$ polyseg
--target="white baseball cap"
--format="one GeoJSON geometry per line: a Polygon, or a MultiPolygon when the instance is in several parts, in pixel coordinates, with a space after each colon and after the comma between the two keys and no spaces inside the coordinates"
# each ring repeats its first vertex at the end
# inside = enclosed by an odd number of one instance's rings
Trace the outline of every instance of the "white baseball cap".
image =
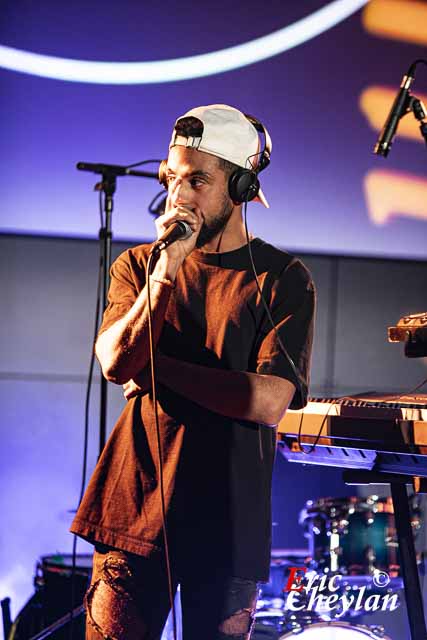
{"type": "MultiPolygon", "coordinates": [[[[184,136],[177,133],[174,129],[168,149],[176,145],[194,148],[199,151],[216,156],[235,164],[240,167],[251,170],[256,168],[260,154],[260,137],[254,126],[242,112],[231,106],[220,104],[203,106],[192,109],[177,119],[175,126],[181,118],[194,117],[201,121],[203,127],[202,136],[184,136]]],[[[260,189],[255,200],[260,200],[268,209],[269,205],[261,189],[260,189]]],[[[269,145],[271,150],[271,141],[267,133],[269,145]]]]}

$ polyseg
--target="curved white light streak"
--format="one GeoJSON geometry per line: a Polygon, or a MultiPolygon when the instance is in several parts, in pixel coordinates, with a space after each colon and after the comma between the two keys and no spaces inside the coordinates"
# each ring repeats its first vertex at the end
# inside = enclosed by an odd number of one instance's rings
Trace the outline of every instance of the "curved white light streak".
{"type": "Polygon", "coordinates": [[[165,60],[141,62],[99,62],[69,59],[32,53],[0,45],[0,66],[11,70],[48,78],[73,82],[80,82],[100,84],[142,84],[170,82],[206,76],[232,70],[267,59],[297,46],[315,37],[344,20],[366,4],[370,0],[336,0],[296,22],[270,34],[240,45],[217,51],[194,56],[165,60]]]}

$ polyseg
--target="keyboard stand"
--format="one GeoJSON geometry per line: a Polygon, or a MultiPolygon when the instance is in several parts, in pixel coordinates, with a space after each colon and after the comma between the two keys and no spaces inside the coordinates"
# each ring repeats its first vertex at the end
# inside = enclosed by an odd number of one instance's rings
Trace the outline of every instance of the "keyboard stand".
{"type": "Polygon", "coordinates": [[[379,473],[371,471],[347,470],[343,472],[343,481],[349,485],[390,484],[395,517],[395,523],[398,539],[401,569],[403,578],[405,595],[411,640],[427,640],[427,634],[422,593],[420,585],[411,520],[408,497],[405,485],[414,483],[414,478],[406,475],[379,473]]]}

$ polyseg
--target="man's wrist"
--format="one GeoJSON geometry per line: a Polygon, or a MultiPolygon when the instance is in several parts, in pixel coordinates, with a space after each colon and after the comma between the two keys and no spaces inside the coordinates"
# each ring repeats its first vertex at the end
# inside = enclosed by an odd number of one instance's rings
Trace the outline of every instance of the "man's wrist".
{"type": "Polygon", "coordinates": [[[173,283],[175,281],[177,273],[181,265],[182,261],[170,257],[166,252],[162,252],[157,262],[153,271],[154,278],[157,278],[169,280],[173,283]]]}

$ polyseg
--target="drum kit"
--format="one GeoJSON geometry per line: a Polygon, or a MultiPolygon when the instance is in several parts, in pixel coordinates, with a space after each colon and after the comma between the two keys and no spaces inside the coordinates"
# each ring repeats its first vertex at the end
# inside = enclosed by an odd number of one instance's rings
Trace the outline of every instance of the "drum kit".
{"type": "MultiPolygon", "coordinates": [[[[392,640],[379,625],[354,624],[354,619],[378,611],[394,611],[399,605],[399,591],[403,587],[400,572],[398,546],[392,500],[371,495],[367,497],[323,498],[308,502],[301,512],[299,521],[309,542],[308,550],[273,550],[269,582],[262,587],[258,603],[252,640],[289,640],[296,637],[307,640],[392,640]]],[[[415,536],[421,525],[421,512],[418,500],[415,496],[411,501],[411,522],[415,536]]]]}
{"type": "MultiPolygon", "coordinates": [[[[69,614],[71,608],[71,593],[73,590],[73,607],[77,607],[82,604],[85,593],[89,585],[92,567],[92,554],[77,554],[74,572],[72,554],[55,554],[44,556],[37,562],[34,580],[35,593],[24,606],[13,623],[7,636],[7,640],[29,640],[38,635],[63,616],[69,614]]],[[[80,615],[73,621],[73,638],[83,639],[85,635],[85,624],[84,617],[80,615]]],[[[70,635],[69,624],[65,624],[49,636],[54,640],[69,640],[70,635]]]]}
{"type": "MultiPolygon", "coordinates": [[[[309,542],[308,550],[272,550],[270,581],[261,587],[251,640],[289,640],[296,637],[306,640],[392,640],[381,626],[354,624],[355,618],[377,611],[391,611],[399,606],[399,591],[402,587],[397,539],[391,498],[369,497],[323,498],[308,502],[301,512],[299,521],[309,542]]],[[[37,590],[13,623],[8,640],[28,640],[55,620],[68,613],[70,606],[70,585],[72,577],[72,557],[66,555],[44,556],[38,563],[34,583],[37,590]]],[[[81,604],[90,579],[91,567],[91,555],[79,553],[74,574],[74,607],[81,604]]],[[[411,523],[415,535],[421,524],[421,512],[417,497],[411,499],[411,523]]],[[[82,615],[75,622],[75,637],[84,638],[84,621],[82,615]]],[[[52,636],[57,640],[69,640],[69,630],[65,627],[52,636]]],[[[173,637],[171,621],[168,620],[161,640],[169,640],[173,637]]],[[[179,621],[179,593],[176,602],[179,621]]]]}

